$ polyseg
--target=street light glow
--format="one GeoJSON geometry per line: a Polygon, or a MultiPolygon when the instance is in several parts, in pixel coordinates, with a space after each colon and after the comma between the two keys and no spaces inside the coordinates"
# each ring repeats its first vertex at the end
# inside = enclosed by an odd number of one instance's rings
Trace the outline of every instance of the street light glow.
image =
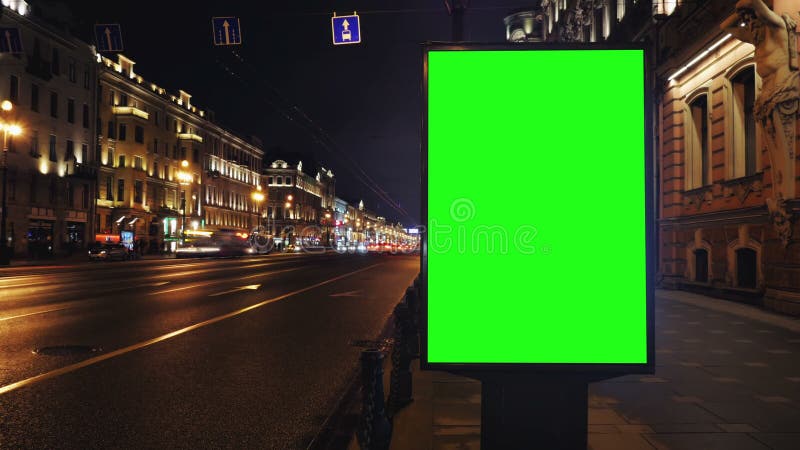
{"type": "Polygon", "coordinates": [[[13,136],[19,136],[22,132],[22,128],[18,125],[15,124],[7,126],[7,128],[8,132],[13,136]]]}
{"type": "Polygon", "coordinates": [[[187,160],[183,160],[181,163],[181,167],[185,167],[184,168],[188,167],[189,164],[187,160]]]}
{"type": "Polygon", "coordinates": [[[13,108],[13,104],[8,100],[4,100],[0,106],[1,107],[3,111],[11,111],[13,108]]]}

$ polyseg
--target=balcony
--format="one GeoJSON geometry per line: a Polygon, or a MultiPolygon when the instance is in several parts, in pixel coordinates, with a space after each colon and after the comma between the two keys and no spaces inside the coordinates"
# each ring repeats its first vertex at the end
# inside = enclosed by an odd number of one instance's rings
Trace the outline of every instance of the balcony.
{"type": "Polygon", "coordinates": [[[66,175],[73,178],[92,180],[97,180],[97,168],[92,165],[78,163],[74,163],[74,166],[69,171],[70,167],[68,165],[68,171],[66,175]]]}
{"type": "Polygon", "coordinates": [[[147,120],[149,119],[149,113],[132,106],[112,106],[112,113],[116,115],[123,116],[133,116],[147,120]]]}
{"type": "Polygon", "coordinates": [[[203,139],[201,136],[191,133],[178,133],[177,135],[177,139],[180,140],[190,140],[195,141],[201,143],[203,143],[203,139]]]}

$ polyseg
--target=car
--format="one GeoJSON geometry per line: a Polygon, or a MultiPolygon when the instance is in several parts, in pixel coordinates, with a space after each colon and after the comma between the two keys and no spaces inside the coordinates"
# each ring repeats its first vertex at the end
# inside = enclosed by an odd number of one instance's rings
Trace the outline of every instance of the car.
{"type": "Polygon", "coordinates": [[[130,253],[127,247],[120,244],[102,244],[90,248],[88,252],[89,259],[92,261],[110,261],[117,260],[121,261],[129,259],[130,253]]]}

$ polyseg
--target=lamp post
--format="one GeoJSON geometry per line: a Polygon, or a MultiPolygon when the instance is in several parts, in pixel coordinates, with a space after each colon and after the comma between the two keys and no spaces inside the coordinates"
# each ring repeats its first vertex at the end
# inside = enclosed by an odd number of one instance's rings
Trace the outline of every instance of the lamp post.
{"type": "Polygon", "coordinates": [[[186,186],[190,185],[193,180],[193,176],[189,172],[185,171],[189,164],[187,160],[183,160],[181,163],[182,170],[177,173],[179,184],[183,186],[181,204],[180,203],[182,217],[181,228],[181,244],[185,244],[185,237],[186,205],[186,186]]]}
{"type": "MultiPolygon", "coordinates": [[[[13,249],[8,246],[7,232],[6,228],[7,216],[7,173],[8,169],[7,165],[8,141],[9,136],[17,136],[21,134],[22,130],[20,126],[15,124],[0,122],[0,128],[2,128],[3,134],[2,174],[2,216],[0,224],[0,237],[2,241],[0,244],[0,265],[9,265],[11,256],[13,249]]],[[[13,105],[10,101],[6,100],[0,104],[0,108],[4,112],[9,112],[13,109],[13,105]]]]}
{"type": "Polygon", "coordinates": [[[325,241],[327,246],[330,246],[330,226],[331,214],[326,212],[324,216],[325,217],[326,233],[326,237],[325,241]]]}
{"type": "Polygon", "coordinates": [[[252,193],[251,197],[256,204],[256,211],[258,218],[257,228],[261,226],[261,212],[260,207],[261,203],[265,200],[265,196],[262,192],[262,187],[258,184],[257,190],[252,193]]]}

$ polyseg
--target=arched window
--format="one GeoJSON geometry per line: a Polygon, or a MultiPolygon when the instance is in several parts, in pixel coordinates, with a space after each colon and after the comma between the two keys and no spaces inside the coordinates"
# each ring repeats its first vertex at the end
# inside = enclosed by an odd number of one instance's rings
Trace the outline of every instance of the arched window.
{"type": "Polygon", "coordinates": [[[757,254],[755,250],[748,248],[741,248],[736,251],[737,279],[738,287],[755,289],[757,285],[757,254]]]}
{"type": "Polygon", "coordinates": [[[708,96],[704,93],[694,98],[689,104],[685,140],[686,150],[686,168],[685,189],[689,190],[709,185],[710,181],[709,129],[708,96]]]}
{"type": "Polygon", "coordinates": [[[754,114],[755,94],[756,87],[755,80],[755,72],[753,66],[749,66],[731,78],[731,108],[732,120],[730,129],[733,134],[731,143],[733,147],[733,176],[736,178],[751,175],[757,173],[757,153],[756,130],[754,114]]]}
{"type": "Polygon", "coordinates": [[[699,282],[708,282],[709,276],[709,255],[707,250],[703,249],[697,249],[694,251],[695,263],[695,276],[694,281],[699,282]]]}

